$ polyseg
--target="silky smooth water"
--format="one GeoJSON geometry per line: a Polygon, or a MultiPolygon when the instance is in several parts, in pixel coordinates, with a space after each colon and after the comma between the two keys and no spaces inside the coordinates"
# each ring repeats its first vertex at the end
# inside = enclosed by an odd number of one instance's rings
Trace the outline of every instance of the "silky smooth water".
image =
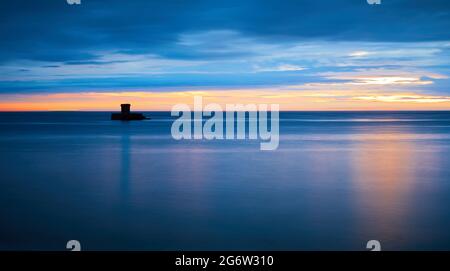
{"type": "Polygon", "coordinates": [[[450,249],[450,112],[281,112],[280,117],[280,145],[277,151],[260,151],[260,141],[250,140],[173,140],[170,133],[172,119],[169,112],[146,112],[154,119],[135,122],[110,121],[107,112],[49,112],[45,113],[0,113],[0,249],[64,250],[67,240],[79,240],[83,250],[331,250],[365,250],[367,240],[378,239],[385,250],[403,249],[412,250],[450,249]]]}

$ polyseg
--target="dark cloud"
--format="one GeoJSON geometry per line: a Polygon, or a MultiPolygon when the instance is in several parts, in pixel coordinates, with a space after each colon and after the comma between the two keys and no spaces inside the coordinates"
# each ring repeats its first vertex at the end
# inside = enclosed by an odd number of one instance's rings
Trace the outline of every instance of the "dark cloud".
{"type": "Polygon", "coordinates": [[[219,86],[222,90],[232,87],[261,87],[268,88],[282,84],[291,84],[321,82],[336,82],[337,80],[320,79],[316,77],[294,72],[279,74],[271,72],[257,74],[211,74],[207,76],[200,74],[169,74],[150,77],[127,77],[119,76],[99,78],[66,78],[50,80],[3,81],[0,81],[0,93],[10,94],[15,93],[42,93],[58,91],[63,92],[79,92],[80,90],[95,89],[95,91],[138,90],[146,89],[147,90],[170,91],[174,88],[188,89],[193,87],[198,90],[203,88],[208,89],[219,86]]]}
{"type": "Polygon", "coordinates": [[[264,88],[283,85],[329,82],[324,73],[341,72],[358,72],[362,70],[379,69],[378,73],[395,70],[400,74],[411,72],[424,74],[423,80],[432,80],[435,84],[426,86],[430,92],[448,93],[450,80],[426,77],[426,73],[448,75],[448,64],[450,33],[450,0],[382,0],[382,5],[368,5],[366,0],[189,0],[82,0],[82,5],[68,5],[65,0],[0,0],[0,93],[75,92],[86,91],[151,90],[202,88],[218,89],[246,87],[264,88]],[[361,51],[363,56],[350,56],[361,51]],[[292,67],[299,67],[298,72],[292,71],[292,67]]]}
{"type": "Polygon", "coordinates": [[[81,5],[68,5],[65,0],[0,0],[0,61],[10,61],[18,59],[71,62],[94,61],[98,56],[97,52],[112,50],[138,54],[151,53],[170,58],[212,58],[218,55],[183,51],[174,45],[181,34],[222,29],[230,29],[246,35],[274,42],[311,39],[357,41],[429,41],[450,40],[450,2],[446,0],[396,0],[382,1],[382,5],[376,6],[368,5],[365,0],[240,0],[218,1],[204,0],[200,1],[168,0],[155,1],[141,0],[84,0],[81,5]]]}

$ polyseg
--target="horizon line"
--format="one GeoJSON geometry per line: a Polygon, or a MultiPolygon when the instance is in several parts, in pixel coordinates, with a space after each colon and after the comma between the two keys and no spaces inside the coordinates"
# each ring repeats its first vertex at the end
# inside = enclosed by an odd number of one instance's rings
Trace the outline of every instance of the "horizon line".
{"type": "MultiPolygon", "coordinates": [[[[370,109],[366,110],[356,109],[355,110],[351,109],[339,110],[333,109],[331,110],[279,110],[279,112],[450,112],[450,109],[437,109],[433,110],[423,109],[418,109],[414,110],[410,109],[380,109],[376,110],[370,109]]],[[[79,112],[94,113],[96,112],[101,113],[120,112],[120,110],[16,110],[18,111],[12,110],[6,111],[0,110],[0,113],[44,113],[49,112],[47,113],[56,112],[54,113],[61,112],[79,112]]],[[[133,110],[133,112],[171,112],[171,110],[133,110]]],[[[257,111],[244,111],[240,110],[236,111],[232,111],[222,110],[222,112],[259,112],[257,111]]],[[[191,110],[191,112],[199,112],[195,111],[191,110]]]]}

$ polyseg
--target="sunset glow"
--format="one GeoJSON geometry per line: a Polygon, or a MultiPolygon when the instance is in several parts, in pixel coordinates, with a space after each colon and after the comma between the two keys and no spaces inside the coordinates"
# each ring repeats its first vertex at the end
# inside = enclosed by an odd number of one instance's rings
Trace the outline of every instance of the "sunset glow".
{"type": "Polygon", "coordinates": [[[120,103],[132,103],[135,110],[162,111],[171,110],[172,106],[179,103],[192,104],[194,95],[202,96],[206,103],[217,103],[223,105],[228,103],[237,104],[259,103],[272,104],[280,104],[280,109],[285,111],[320,110],[444,110],[450,108],[450,96],[419,95],[412,93],[400,93],[396,94],[365,92],[347,92],[343,91],[325,92],[266,91],[248,90],[228,91],[200,91],[178,92],[104,92],[44,94],[22,95],[1,95],[0,107],[1,111],[71,111],[75,110],[98,111],[106,111],[117,110],[120,103]]]}

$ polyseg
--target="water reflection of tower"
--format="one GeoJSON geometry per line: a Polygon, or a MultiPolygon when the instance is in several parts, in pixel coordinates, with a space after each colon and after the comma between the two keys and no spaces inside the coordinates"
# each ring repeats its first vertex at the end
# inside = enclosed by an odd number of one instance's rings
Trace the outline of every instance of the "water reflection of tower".
{"type": "Polygon", "coordinates": [[[127,201],[129,193],[130,169],[130,144],[129,123],[125,122],[122,122],[121,125],[122,130],[121,133],[122,134],[121,138],[120,161],[120,190],[123,200],[127,201]]]}

